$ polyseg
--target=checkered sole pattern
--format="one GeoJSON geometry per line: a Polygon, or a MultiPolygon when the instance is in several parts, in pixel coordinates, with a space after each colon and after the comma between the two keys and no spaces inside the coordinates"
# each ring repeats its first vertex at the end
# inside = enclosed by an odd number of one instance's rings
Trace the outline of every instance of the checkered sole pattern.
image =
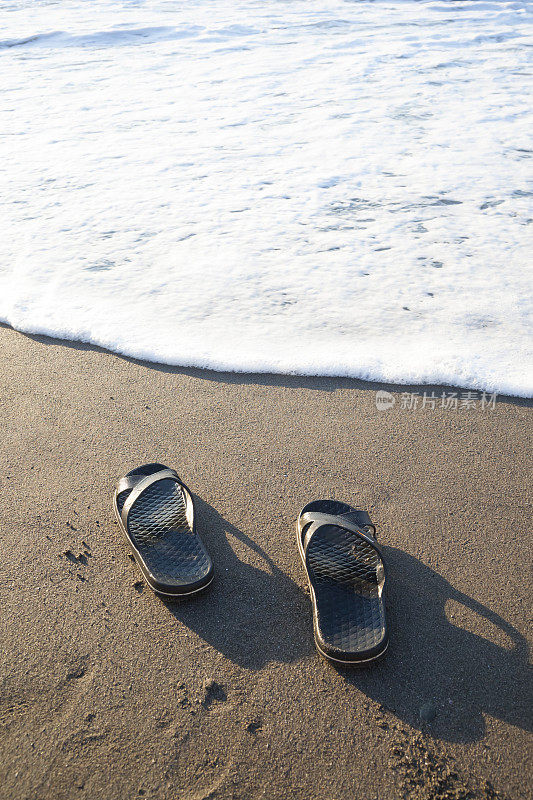
{"type": "Polygon", "coordinates": [[[383,564],[376,550],[356,534],[334,526],[324,526],[315,533],[307,547],[306,558],[309,578],[314,590],[316,599],[316,623],[323,644],[334,651],[351,652],[363,652],[379,646],[385,636],[385,623],[383,603],[381,595],[384,578],[383,564]]]}
{"type": "MultiPolygon", "coordinates": [[[[130,510],[128,518],[128,527],[130,535],[146,566],[157,582],[162,584],[181,586],[201,580],[208,575],[210,568],[210,559],[198,535],[194,533],[186,515],[186,499],[183,491],[175,480],[166,479],[150,485],[135,502],[130,510]]],[[[120,513],[129,494],[128,490],[117,495],[117,506],[120,513]]]]}

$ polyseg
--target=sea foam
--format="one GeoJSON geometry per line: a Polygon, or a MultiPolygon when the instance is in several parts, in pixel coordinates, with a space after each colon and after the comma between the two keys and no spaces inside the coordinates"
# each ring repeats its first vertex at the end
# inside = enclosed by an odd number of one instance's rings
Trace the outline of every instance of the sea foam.
{"type": "Polygon", "coordinates": [[[0,106],[2,121],[0,280],[0,318],[17,329],[90,342],[140,359],[223,370],[341,375],[403,383],[441,383],[525,396],[533,394],[533,374],[530,341],[531,159],[527,46],[532,28],[532,5],[521,1],[378,0],[374,2],[219,0],[86,3],[78,0],[59,4],[14,0],[2,10],[0,106]]]}

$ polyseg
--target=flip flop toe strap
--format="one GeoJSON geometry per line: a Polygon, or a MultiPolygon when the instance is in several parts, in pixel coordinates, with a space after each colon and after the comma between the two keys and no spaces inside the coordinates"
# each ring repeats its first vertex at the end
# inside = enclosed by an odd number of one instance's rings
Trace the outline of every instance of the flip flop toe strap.
{"type": "MultiPolygon", "coordinates": [[[[315,533],[322,527],[328,525],[339,527],[354,533],[358,535],[374,548],[382,558],[382,552],[375,539],[372,535],[366,532],[361,526],[341,515],[333,515],[320,513],[308,512],[303,514],[300,521],[303,528],[306,524],[310,525],[306,533],[303,544],[304,551],[306,551],[309,544],[315,533]]],[[[370,525],[375,530],[371,522],[366,523],[362,523],[370,525]]],[[[370,519],[365,512],[360,512],[364,514],[370,519]]]]}

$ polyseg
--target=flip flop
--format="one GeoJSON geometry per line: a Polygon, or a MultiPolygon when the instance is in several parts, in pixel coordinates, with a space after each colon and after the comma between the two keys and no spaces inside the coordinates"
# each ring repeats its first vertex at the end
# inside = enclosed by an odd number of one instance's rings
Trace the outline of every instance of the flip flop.
{"type": "Polygon", "coordinates": [[[319,652],[328,660],[354,666],[374,661],[383,655],[388,645],[388,632],[382,595],[385,582],[385,568],[382,552],[377,544],[375,528],[366,512],[337,501],[319,500],[305,505],[298,519],[298,547],[308,578],[312,602],[315,643],[319,652]]]}
{"type": "Polygon", "coordinates": [[[118,482],[113,498],[113,504],[116,518],[127,539],[136,560],[150,588],[157,594],[169,599],[176,599],[199,592],[208,586],[213,578],[213,564],[196,529],[193,498],[190,491],[180,479],[175,471],[160,464],[155,463],[141,466],[131,471],[118,482]]]}

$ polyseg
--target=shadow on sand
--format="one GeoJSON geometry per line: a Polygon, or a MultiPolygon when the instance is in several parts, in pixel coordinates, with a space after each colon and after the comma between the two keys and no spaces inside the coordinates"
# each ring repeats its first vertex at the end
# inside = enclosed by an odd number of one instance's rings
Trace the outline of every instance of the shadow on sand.
{"type": "MultiPolygon", "coordinates": [[[[532,686],[527,643],[523,636],[497,614],[457,589],[436,572],[405,552],[391,547],[382,547],[389,566],[387,601],[391,638],[388,653],[374,667],[357,670],[338,667],[345,680],[414,728],[420,728],[436,738],[459,742],[473,741],[482,737],[485,730],[484,713],[527,731],[533,730],[531,711],[532,686]],[[446,615],[446,603],[455,603],[456,616],[467,616],[477,628],[503,643],[499,644],[452,623],[446,615]],[[436,712],[435,719],[428,724],[420,719],[420,707],[431,702],[436,712]]],[[[472,569],[472,585],[475,589],[475,565],[472,569]]]]}
{"type": "Polygon", "coordinates": [[[296,584],[280,570],[259,545],[238,528],[228,522],[212,507],[195,495],[196,512],[201,522],[202,535],[215,565],[215,580],[213,586],[193,600],[177,603],[161,601],[175,618],[179,620],[232,662],[249,669],[258,669],[273,661],[289,663],[311,654],[315,648],[303,624],[308,614],[308,599],[296,584]],[[261,557],[265,568],[246,564],[238,558],[231,546],[231,538],[237,539],[261,557]],[[216,531],[216,536],[203,535],[209,531],[216,531]]]}
{"type": "MultiPolygon", "coordinates": [[[[497,614],[456,589],[435,571],[398,548],[383,547],[389,567],[387,604],[391,637],[389,651],[381,661],[370,667],[358,669],[334,667],[347,683],[367,695],[401,720],[439,739],[460,742],[473,741],[482,737],[485,729],[484,713],[525,730],[532,730],[531,703],[532,699],[527,642],[514,628],[497,614]],[[455,602],[477,616],[476,627],[504,642],[499,644],[456,625],[446,617],[446,603],[455,602]],[[429,702],[434,705],[437,717],[430,723],[424,723],[419,716],[421,706],[429,702]]],[[[261,547],[243,532],[223,519],[216,510],[200,499],[195,497],[203,531],[216,530],[218,535],[207,542],[219,575],[215,586],[191,602],[165,603],[170,613],[228,659],[246,669],[260,669],[271,661],[288,662],[316,656],[312,636],[309,598],[265,553],[261,547]],[[231,536],[243,542],[264,560],[266,569],[242,563],[230,545],[231,536]]]]}

